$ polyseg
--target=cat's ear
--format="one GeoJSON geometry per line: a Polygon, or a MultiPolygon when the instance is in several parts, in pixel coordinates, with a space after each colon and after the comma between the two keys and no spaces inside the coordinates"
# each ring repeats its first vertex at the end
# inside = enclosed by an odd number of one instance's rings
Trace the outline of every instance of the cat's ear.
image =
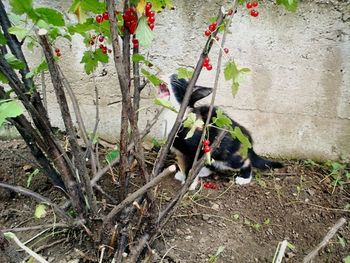
{"type": "Polygon", "coordinates": [[[190,99],[189,106],[193,108],[195,103],[199,100],[206,97],[212,93],[212,88],[205,87],[199,86],[195,86],[192,94],[190,99]]]}

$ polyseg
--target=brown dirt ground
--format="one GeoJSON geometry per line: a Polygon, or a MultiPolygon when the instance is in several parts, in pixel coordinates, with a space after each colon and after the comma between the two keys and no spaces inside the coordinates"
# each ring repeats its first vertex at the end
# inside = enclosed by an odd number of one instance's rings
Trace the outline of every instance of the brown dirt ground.
{"type": "MultiPolygon", "coordinates": [[[[286,167],[278,171],[261,174],[257,173],[255,181],[247,186],[236,186],[230,177],[208,178],[219,186],[218,190],[201,189],[194,193],[188,194],[172,219],[152,247],[155,253],[153,262],[214,262],[209,259],[223,245],[224,250],[215,262],[272,262],[277,245],[285,239],[294,246],[294,250],[288,249],[283,262],[301,262],[304,256],[319,243],[339,218],[346,218],[347,222],[320,252],[314,262],[342,262],[344,258],[350,254],[350,226],[349,222],[350,208],[350,190],[349,183],[333,188],[331,179],[327,176],[330,171],[323,166],[308,164],[304,161],[286,161],[286,167]]],[[[88,262],[86,255],[93,249],[90,241],[80,232],[56,228],[41,234],[27,245],[34,249],[41,248],[39,254],[44,256],[51,262],[88,262]]],[[[21,227],[53,223],[55,219],[51,210],[44,219],[34,219],[33,214],[37,203],[30,198],[0,189],[0,229],[21,227]]],[[[26,186],[27,177],[37,166],[22,141],[1,142],[0,153],[0,181],[26,186]]],[[[53,188],[50,183],[43,175],[39,174],[33,178],[30,188],[60,204],[64,204],[64,197],[58,190],[53,188]]],[[[162,206],[182,186],[170,176],[163,181],[158,189],[157,205],[162,206]]],[[[25,241],[41,232],[42,230],[16,232],[20,240],[25,241]]],[[[106,176],[100,186],[111,186],[110,176],[106,176]]],[[[8,258],[3,255],[0,248],[0,262],[7,262],[8,258]]],[[[13,256],[19,256],[18,262],[26,256],[22,251],[13,256]]]]}

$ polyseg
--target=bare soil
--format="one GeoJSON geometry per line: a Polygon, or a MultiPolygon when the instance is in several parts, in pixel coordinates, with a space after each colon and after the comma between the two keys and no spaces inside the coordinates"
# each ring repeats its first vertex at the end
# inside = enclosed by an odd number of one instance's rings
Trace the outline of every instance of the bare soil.
{"type": "MultiPolygon", "coordinates": [[[[288,248],[283,262],[301,262],[305,255],[319,243],[339,218],[344,217],[348,221],[319,253],[314,262],[342,262],[344,258],[350,254],[350,227],[349,223],[350,207],[350,188],[348,183],[334,187],[328,169],[323,166],[302,161],[286,161],[286,167],[277,171],[262,174],[256,171],[256,179],[248,186],[238,186],[233,183],[232,176],[215,176],[207,179],[207,181],[215,182],[219,189],[204,189],[203,187],[195,193],[188,194],[177,211],[155,243],[151,245],[155,254],[152,262],[272,262],[278,243],[286,239],[295,249],[288,248]],[[213,256],[221,245],[225,248],[215,260],[213,256]]],[[[19,239],[23,242],[37,236],[26,244],[51,262],[97,262],[98,255],[90,252],[98,250],[84,233],[58,228],[41,233],[43,229],[15,232],[19,239]]],[[[33,199],[0,189],[0,229],[7,229],[56,223],[53,212],[49,210],[44,219],[35,219],[33,215],[37,203],[33,199]]],[[[26,187],[28,177],[38,167],[25,145],[21,140],[15,141],[1,142],[0,153],[0,181],[26,187]]],[[[62,205],[66,202],[61,192],[51,186],[50,181],[40,172],[33,177],[29,188],[62,205]]],[[[163,206],[181,186],[172,176],[162,182],[158,190],[157,206],[163,206]]],[[[3,254],[0,247],[0,262],[19,262],[28,255],[17,251],[16,245],[10,244],[16,249],[11,260],[3,254]]],[[[115,188],[111,182],[112,176],[106,174],[101,185],[105,190],[114,194],[115,188]]],[[[112,206],[100,197],[101,203],[101,215],[107,212],[112,206]]]]}

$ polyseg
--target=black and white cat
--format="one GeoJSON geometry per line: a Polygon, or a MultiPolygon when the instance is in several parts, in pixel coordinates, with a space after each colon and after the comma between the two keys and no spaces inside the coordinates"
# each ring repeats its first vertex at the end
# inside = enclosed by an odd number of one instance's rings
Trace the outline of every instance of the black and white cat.
{"type": "MultiPolygon", "coordinates": [[[[190,189],[194,190],[200,177],[205,177],[218,170],[223,171],[239,169],[239,175],[235,180],[237,184],[241,185],[250,183],[252,179],[252,167],[264,170],[283,167],[282,163],[265,159],[256,154],[252,148],[248,149],[248,154],[245,158],[239,153],[242,146],[241,142],[237,139],[233,139],[230,134],[227,133],[221,142],[219,147],[214,150],[211,154],[213,160],[212,164],[202,168],[190,189]]],[[[201,138],[202,130],[198,128],[191,138],[185,139],[189,129],[182,125],[179,130],[173,144],[173,150],[175,151],[180,171],[174,177],[183,182],[191,169],[197,148],[201,138]]],[[[188,106],[192,112],[196,114],[196,118],[202,119],[205,124],[208,117],[209,105],[195,107],[195,103],[199,100],[206,97],[211,94],[212,89],[200,86],[195,86],[188,106]]],[[[178,78],[175,74],[170,76],[170,100],[174,106],[179,108],[181,104],[188,85],[187,80],[178,78]]],[[[249,131],[235,121],[231,119],[233,128],[238,126],[247,138],[253,146],[253,141],[249,131]]],[[[219,133],[219,129],[210,126],[208,134],[211,143],[219,133]]],[[[174,118],[171,114],[176,114],[169,112],[166,117],[168,124],[167,131],[169,132],[172,127],[174,118]]],[[[214,108],[210,118],[216,117],[216,113],[217,107],[214,108]]]]}

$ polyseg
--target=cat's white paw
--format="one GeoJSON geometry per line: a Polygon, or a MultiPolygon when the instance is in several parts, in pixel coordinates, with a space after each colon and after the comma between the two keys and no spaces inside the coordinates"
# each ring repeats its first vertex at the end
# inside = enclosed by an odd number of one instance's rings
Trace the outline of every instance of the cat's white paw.
{"type": "Polygon", "coordinates": [[[198,177],[207,177],[211,174],[213,173],[209,168],[205,167],[203,167],[198,174],[198,177]]]}
{"type": "Polygon", "coordinates": [[[174,178],[179,181],[183,184],[185,183],[186,178],[185,174],[180,171],[179,171],[175,174],[174,178]]]}
{"type": "Polygon", "coordinates": [[[245,185],[250,183],[252,179],[252,176],[248,177],[250,178],[235,177],[237,178],[235,180],[236,184],[241,185],[245,185]]]}
{"type": "Polygon", "coordinates": [[[197,186],[199,183],[199,176],[196,176],[196,177],[192,183],[189,188],[190,191],[192,191],[196,190],[197,186]]]}

